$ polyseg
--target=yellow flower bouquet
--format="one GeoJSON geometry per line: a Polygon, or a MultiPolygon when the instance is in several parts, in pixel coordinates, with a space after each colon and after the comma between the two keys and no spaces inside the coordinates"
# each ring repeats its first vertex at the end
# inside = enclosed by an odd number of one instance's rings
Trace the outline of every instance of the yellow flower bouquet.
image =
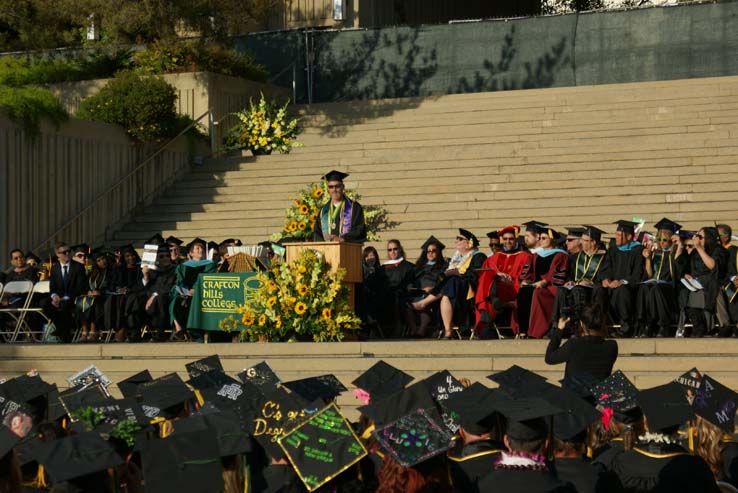
{"type": "Polygon", "coordinates": [[[295,140],[300,131],[297,119],[289,119],[287,113],[288,102],[283,106],[279,106],[273,101],[267,102],[262,93],[259,103],[255,104],[250,100],[249,107],[233,114],[240,121],[229,130],[225,140],[224,150],[228,151],[235,150],[251,150],[254,155],[265,154],[270,154],[274,151],[282,153],[289,153],[292,147],[298,147],[302,145],[295,140]]]}
{"type": "MultiPolygon", "coordinates": [[[[311,183],[305,188],[299,191],[291,206],[285,212],[285,223],[282,231],[271,236],[271,241],[277,241],[285,237],[289,237],[308,242],[312,237],[313,232],[321,207],[328,201],[327,184],[311,183]]],[[[382,238],[377,233],[382,229],[391,226],[387,219],[387,212],[384,208],[377,206],[364,206],[364,214],[368,241],[378,241],[382,238]]],[[[360,201],[361,196],[355,191],[346,189],[344,193],[353,201],[360,201]]]]}
{"type": "Polygon", "coordinates": [[[304,340],[310,338],[315,342],[334,341],[341,341],[347,333],[358,331],[362,322],[348,306],[348,290],[341,282],[345,275],[345,270],[341,269],[333,273],[324,259],[311,250],[306,250],[301,253],[300,257],[290,264],[284,263],[275,266],[270,273],[264,272],[257,274],[262,285],[255,293],[250,303],[239,307],[240,320],[235,319],[241,332],[241,340],[255,341],[262,339],[277,341],[304,340]]]}

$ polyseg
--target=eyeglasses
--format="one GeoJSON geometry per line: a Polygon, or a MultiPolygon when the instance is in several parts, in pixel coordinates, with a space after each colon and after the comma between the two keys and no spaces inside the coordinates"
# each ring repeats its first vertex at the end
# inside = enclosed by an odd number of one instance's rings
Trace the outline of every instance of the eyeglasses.
{"type": "Polygon", "coordinates": [[[514,241],[517,239],[514,237],[504,237],[503,236],[502,241],[509,242],[514,241]]]}
{"type": "Polygon", "coordinates": [[[343,185],[328,185],[327,188],[330,189],[339,189],[343,188],[343,185]]]}
{"type": "Polygon", "coordinates": [[[694,246],[693,244],[692,244],[685,244],[685,247],[690,249],[695,247],[694,246]]]}
{"type": "Polygon", "coordinates": [[[722,237],[729,237],[730,235],[726,233],[719,233],[719,236],[722,237]]]}
{"type": "Polygon", "coordinates": [[[434,249],[429,249],[425,251],[428,253],[438,253],[438,250],[434,249]]]}
{"type": "Polygon", "coordinates": [[[57,254],[69,255],[67,254],[71,253],[71,249],[65,249],[67,250],[62,250],[57,252],[57,254]]]}
{"type": "Polygon", "coordinates": [[[566,242],[573,242],[579,239],[577,238],[568,238],[567,237],[566,242]]]}
{"type": "Polygon", "coordinates": [[[77,253],[73,256],[76,258],[85,258],[86,256],[86,254],[84,253],[77,253]]]}
{"type": "Polygon", "coordinates": [[[400,249],[398,248],[387,248],[387,250],[388,252],[393,251],[397,251],[400,249]]]}
{"type": "Polygon", "coordinates": [[[663,241],[668,241],[671,239],[668,237],[659,237],[655,238],[655,240],[660,242],[663,241]]]}
{"type": "Polygon", "coordinates": [[[698,234],[696,234],[693,236],[701,240],[704,239],[704,235],[698,234]]]}
{"type": "Polygon", "coordinates": [[[466,238],[461,236],[457,236],[456,239],[456,241],[465,241],[468,239],[466,238]]]}

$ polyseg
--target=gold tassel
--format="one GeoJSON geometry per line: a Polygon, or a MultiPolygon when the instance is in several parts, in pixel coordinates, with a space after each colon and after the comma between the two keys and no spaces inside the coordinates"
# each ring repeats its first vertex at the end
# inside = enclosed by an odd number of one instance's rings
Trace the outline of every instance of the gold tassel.
{"type": "Polygon", "coordinates": [[[372,424],[365,429],[360,438],[365,440],[369,438],[374,430],[375,430],[375,426],[376,425],[372,424]]]}
{"type": "Polygon", "coordinates": [[[693,422],[690,422],[688,428],[688,447],[691,454],[695,454],[694,435],[694,427],[692,423],[693,422]]]}
{"type": "Polygon", "coordinates": [[[588,459],[592,459],[593,457],[593,449],[591,446],[587,445],[586,448],[586,456],[588,459]]]}

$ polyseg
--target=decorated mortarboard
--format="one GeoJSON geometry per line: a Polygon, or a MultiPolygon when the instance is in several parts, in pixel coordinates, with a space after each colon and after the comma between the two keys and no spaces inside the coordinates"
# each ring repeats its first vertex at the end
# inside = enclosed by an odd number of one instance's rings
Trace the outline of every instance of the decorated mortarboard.
{"type": "Polygon", "coordinates": [[[346,173],[341,172],[336,170],[331,170],[321,178],[327,182],[336,181],[341,181],[350,176],[346,173]]]}
{"type": "Polygon", "coordinates": [[[218,355],[216,354],[188,363],[185,366],[188,374],[190,378],[194,378],[203,373],[215,370],[217,371],[224,372],[224,369],[218,355]]]}
{"type": "Polygon", "coordinates": [[[664,217],[653,226],[658,230],[667,230],[674,234],[678,233],[683,226],[679,224],[665,217],[664,217]]]}
{"type": "Polygon", "coordinates": [[[477,238],[474,234],[467,230],[459,227],[458,232],[459,230],[459,235],[465,238],[471,243],[471,247],[473,248],[480,245],[478,238],[477,238]]]}
{"type": "Polygon", "coordinates": [[[107,393],[103,386],[98,382],[93,384],[81,385],[67,389],[59,394],[58,399],[62,406],[65,414],[72,416],[74,412],[95,402],[113,400],[107,393]]]}
{"type": "Polygon", "coordinates": [[[492,390],[477,382],[465,389],[461,392],[452,394],[447,400],[443,401],[443,406],[448,410],[449,416],[460,424],[466,432],[476,435],[481,435],[490,431],[493,422],[490,418],[496,411],[493,403],[498,399],[506,399],[508,398],[496,390],[492,390]]]}
{"type": "Polygon", "coordinates": [[[205,250],[207,249],[207,241],[198,237],[195,238],[188,243],[187,242],[186,247],[187,251],[191,250],[194,246],[198,244],[205,250]]]}
{"type": "MultiPolygon", "coordinates": [[[[204,401],[202,408],[206,405],[210,405],[219,410],[231,412],[236,415],[244,422],[252,422],[254,418],[260,412],[260,406],[263,405],[263,394],[254,386],[248,383],[240,382],[234,380],[230,380],[215,386],[208,386],[197,390],[204,401]]],[[[206,375],[202,375],[196,378],[202,378],[206,375]]]]}
{"type": "Polygon", "coordinates": [[[94,365],[91,365],[71,375],[66,379],[70,386],[71,387],[82,385],[87,385],[99,382],[103,387],[107,388],[112,382],[105,374],[94,365]]]}
{"type": "Polygon", "coordinates": [[[258,411],[255,415],[249,430],[256,441],[264,448],[268,455],[277,458],[282,457],[283,453],[277,442],[278,436],[286,429],[291,429],[323,407],[324,403],[309,403],[298,395],[289,393],[284,389],[280,387],[263,396],[258,407],[258,411]]]}
{"type": "Polygon", "coordinates": [[[146,490],[161,493],[208,493],[223,491],[222,467],[217,436],[212,430],[201,430],[185,433],[173,433],[166,438],[141,441],[140,448],[146,490]]]}
{"type": "Polygon", "coordinates": [[[99,422],[95,424],[94,429],[99,432],[108,433],[122,422],[130,421],[136,423],[142,427],[145,427],[149,421],[144,414],[142,408],[134,399],[127,398],[121,399],[107,399],[100,401],[92,401],[87,404],[95,413],[99,413],[102,417],[99,422]]]}
{"type": "Polygon", "coordinates": [[[168,244],[173,244],[178,246],[183,245],[184,241],[174,236],[170,236],[166,238],[165,242],[168,244]]]}
{"type": "Polygon", "coordinates": [[[147,418],[153,418],[160,417],[171,418],[177,413],[172,413],[167,410],[184,403],[189,400],[195,398],[194,394],[186,385],[176,373],[172,373],[149,382],[141,383],[138,387],[142,399],[141,406],[147,418]]]}
{"type": "Polygon", "coordinates": [[[4,426],[0,426],[0,460],[7,454],[19,443],[21,439],[18,435],[14,433],[4,426]]]}
{"type": "Polygon", "coordinates": [[[592,240],[596,241],[600,241],[605,231],[602,230],[594,226],[590,225],[583,225],[583,230],[582,235],[589,236],[592,240]]]}
{"type": "Polygon", "coordinates": [[[295,427],[285,432],[278,440],[279,445],[309,492],[313,491],[330,481],[366,456],[367,452],[359,438],[355,434],[351,425],[335,404],[330,404],[309,417],[295,427]]]}
{"type": "Polygon", "coordinates": [[[541,440],[547,436],[549,429],[546,418],[555,416],[564,412],[561,408],[539,397],[525,397],[518,399],[509,399],[502,396],[502,398],[494,398],[494,409],[504,415],[508,420],[506,435],[513,439],[521,441],[528,441],[541,440]]]}
{"type": "MultiPolygon", "coordinates": [[[[638,401],[638,390],[621,370],[617,370],[604,380],[591,388],[592,394],[595,400],[595,404],[603,409],[603,413],[607,416],[613,415],[619,421],[625,423],[633,423],[642,418],[642,414],[638,401]]],[[[609,426],[609,418],[606,425],[609,426]]]]}
{"type": "Polygon", "coordinates": [[[499,238],[499,234],[498,231],[491,231],[487,233],[486,236],[491,239],[497,239],[499,238]]]}
{"type": "Polygon", "coordinates": [[[223,385],[235,383],[240,385],[240,382],[231,377],[221,370],[214,369],[207,371],[198,374],[186,382],[189,385],[196,389],[201,390],[216,387],[222,387],[223,385]]]}
{"type": "Polygon", "coordinates": [[[689,400],[694,396],[694,392],[701,387],[703,375],[697,368],[692,368],[692,369],[675,378],[674,381],[682,386],[687,394],[689,400]]]}
{"type": "Polygon", "coordinates": [[[657,432],[681,425],[690,420],[694,416],[694,411],[688,402],[681,386],[674,382],[669,382],[671,383],[644,390],[638,392],[638,402],[647,420],[648,426],[648,430],[652,432],[657,432]]]}
{"type": "Polygon", "coordinates": [[[144,242],[145,244],[158,245],[166,244],[167,242],[166,241],[160,233],[157,233],[148,239],[144,242]]]}
{"type": "Polygon", "coordinates": [[[347,389],[333,374],[327,374],[283,383],[289,390],[296,393],[308,401],[313,401],[317,399],[329,400],[335,398],[347,389]]]}
{"type": "Polygon", "coordinates": [[[560,409],[564,412],[554,415],[553,420],[553,430],[555,436],[564,441],[584,441],[585,437],[585,432],[590,425],[600,419],[602,414],[595,409],[592,405],[573,392],[563,387],[557,387],[552,385],[542,392],[540,397],[560,409]]]}
{"type": "Polygon", "coordinates": [[[465,391],[465,387],[447,370],[443,370],[435,373],[426,378],[424,381],[431,395],[437,404],[439,408],[444,425],[453,433],[457,431],[460,425],[458,418],[446,404],[449,399],[465,391]]]}
{"type": "Polygon", "coordinates": [[[148,382],[153,381],[153,377],[147,368],[117,383],[119,389],[124,397],[131,397],[135,398],[138,392],[138,385],[148,382]]]}
{"type": "Polygon", "coordinates": [[[434,236],[432,234],[421,246],[421,250],[425,251],[429,246],[434,244],[439,248],[444,250],[446,246],[439,240],[434,236]]]}
{"type": "Polygon", "coordinates": [[[239,416],[231,412],[223,411],[197,415],[173,422],[173,435],[201,431],[208,431],[216,436],[219,456],[223,457],[240,454],[251,451],[251,444],[246,424],[239,416]]]}
{"type": "Polygon", "coordinates": [[[398,418],[391,422],[374,430],[373,435],[382,448],[390,454],[396,462],[404,467],[410,467],[436,456],[442,454],[451,448],[453,444],[452,435],[424,409],[420,408],[398,418]]]}
{"type": "Polygon", "coordinates": [[[532,220],[521,224],[526,225],[526,231],[530,231],[536,234],[541,234],[545,233],[548,229],[548,224],[536,220],[532,220]]]}
{"type": "Polygon", "coordinates": [[[98,472],[123,464],[123,460],[113,447],[96,432],[85,432],[78,435],[74,435],[47,442],[41,446],[37,460],[45,469],[54,483],[60,483],[98,472]]]}
{"type": "Polygon", "coordinates": [[[514,365],[504,371],[487,376],[487,378],[497,383],[502,391],[514,398],[521,395],[529,395],[528,392],[534,392],[538,389],[550,384],[547,383],[545,378],[535,373],[516,365],[514,365]]]}
{"type": "Polygon", "coordinates": [[[368,405],[359,407],[358,410],[373,421],[376,426],[382,426],[395,420],[417,409],[423,409],[433,417],[435,421],[441,422],[442,418],[439,410],[427,384],[425,381],[419,381],[410,386],[399,391],[378,401],[373,401],[368,405]]]}
{"type": "Polygon", "coordinates": [[[266,362],[263,361],[255,365],[245,369],[237,375],[242,382],[251,384],[258,388],[262,392],[270,392],[274,390],[280,382],[279,378],[276,374],[266,362]]]}
{"type": "Polygon", "coordinates": [[[635,230],[638,225],[638,223],[632,221],[626,220],[618,220],[613,222],[613,224],[617,224],[616,230],[628,234],[635,234],[635,230]]]}
{"type": "Polygon", "coordinates": [[[585,231],[585,227],[566,227],[568,237],[569,236],[575,237],[577,238],[581,238],[585,231]]]}
{"type": "Polygon", "coordinates": [[[351,383],[368,394],[373,401],[378,401],[385,397],[401,390],[410,382],[413,380],[412,376],[390,365],[382,360],[380,360],[362,374],[351,383]]]}
{"type": "Polygon", "coordinates": [[[734,422],[738,403],[738,393],[721,384],[707,375],[703,375],[702,384],[699,389],[696,389],[692,403],[692,407],[695,413],[721,429],[728,434],[733,434],[735,426],[734,422]]]}

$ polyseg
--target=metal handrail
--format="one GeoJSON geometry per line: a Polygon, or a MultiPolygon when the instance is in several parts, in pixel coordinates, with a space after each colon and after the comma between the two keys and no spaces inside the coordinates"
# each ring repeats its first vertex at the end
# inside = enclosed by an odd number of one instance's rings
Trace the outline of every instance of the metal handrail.
{"type": "Polygon", "coordinates": [[[102,199],[118,188],[129,178],[176,140],[190,129],[195,127],[196,124],[205,117],[212,114],[212,108],[209,108],[207,111],[194,120],[174,137],[161,146],[153,153],[136,166],[130,171],[107,189],[96,196],[91,202],[58,228],[43,242],[36,246],[35,251],[41,251],[40,249],[48,244],[60,233],[74,223],[80,217],[88,211],[102,199]]]}

